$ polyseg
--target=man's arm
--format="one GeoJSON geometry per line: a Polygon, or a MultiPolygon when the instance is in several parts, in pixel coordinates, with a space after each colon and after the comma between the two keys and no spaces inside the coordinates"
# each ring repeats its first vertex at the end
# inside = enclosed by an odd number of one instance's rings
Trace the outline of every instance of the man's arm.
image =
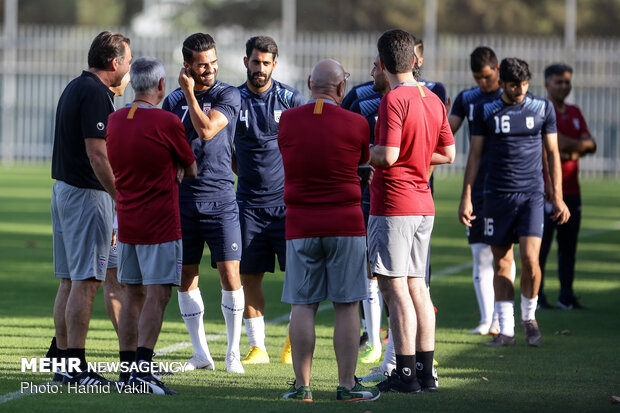
{"type": "Polygon", "coordinates": [[[589,153],[594,153],[596,150],[596,143],[589,133],[582,133],[578,139],[572,139],[561,133],[558,133],[558,142],[559,150],[564,153],[577,153],[579,157],[589,153]]]}
{"type": "Polygon", "coordinates": [[[373,164],[377,166],[389,166],[394,164],[398,159],[400,151],[400,147],[385,146],[377,145],[373,145],[370,150],[370,159],[373,164]]]}
{"type": "Polygon", "coordinates": [[[455,152],[455,144],[451,145],[442,147],[438,147],[431,157],[431,165],[450,164],[454,162],[456,150],[455,152]]]}
{"type": "Polygon", "coordinates": [[[464,119],[456,115],[452,114],[450,114],[448,118],[448,120],[452,133],[455,134],[461,126],[464,119]]]}
{"type": "Polygon", "coordinates": [[[472,189],[479,170],[483,146],[484,146],[484,136],[480,135],[475,135],[471,137],[470,147],[464,178],[461,200],[458,213],[460,222],[467,226],[472,227],[471,221],[477,218],[473,215],[473,207],[471,197],[472,189]]]}
{"type": "Polygon", "coordinates": [[[549,179],[549,188],[548,192],[549,200],[552,205],[552,213],[551,218],[559,224],[567,222],[570,216],[570,212],[563,200],[562,189],[562,175],[559,150],[558,145],[557,133],[549,133],[543,135],[543,143],[546,154],[547,162],[543,162],[543,168],[548,169],[545,171],[549,179]]]}
{"type": "Polygon", "coordinates": [[[99,138],[86,138],[85,140],[86,152],[93,170],[99,181],[115,202],[116,202],[116,197],[115,180],[111,166],[108,159],[105,139],[99,138]]]}
{"type": "Polygon", "coordinates": [[[225,115],[215,109],[210,110],[207,114],[204,113],[197,100],[193,92],[195,83],[193,78],[187,72],[184,68],[180,71],[179,79],[179,83],[186,99],[191,120],[195,130],[201,140],[210,140],[229,123],[225,115]]]}

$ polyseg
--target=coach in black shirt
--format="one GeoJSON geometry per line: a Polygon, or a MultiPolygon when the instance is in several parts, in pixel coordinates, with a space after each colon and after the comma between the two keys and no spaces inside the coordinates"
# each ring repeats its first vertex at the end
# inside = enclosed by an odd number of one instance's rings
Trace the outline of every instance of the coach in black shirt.
{"type": "Polygon", "coordinates": [[[62,358],[67,357],[80,359],[80,371],[58,372],[53,378],[64,382],[98,385],[109,383],[104,378],[93,372],[88,372],[85,357],[85,343],[94,296],[105,275],[112,234],[113,216],[113,202],[116,197],[113,174],[107,156],[105,137],[108,115],[114,111],[113,94],[108,88],[120,85],[123,77],[129,69],[131,61],[130,40],[120,34],[102,31],[93,41],[88,54],[89,69],[70,82],[61,96],[57,107],[52,166],[52,178],[56,179],[53,188],[51,204],[54,248],[54,272],[60,283],[54,306],[55,339],[47,356],[62,358]]]}

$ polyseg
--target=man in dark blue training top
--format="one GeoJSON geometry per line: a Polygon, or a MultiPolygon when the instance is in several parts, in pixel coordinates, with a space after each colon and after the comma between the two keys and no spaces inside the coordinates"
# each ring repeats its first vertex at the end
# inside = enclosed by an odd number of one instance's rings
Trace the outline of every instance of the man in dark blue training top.
{"type": "MultiPolygon", "coordinates": [[[[502,90],[499,84],[499,62],[493,50],[489,47],[481,46],[474,49],[470,56],[470,66],[473,77],[478,86],[461,91],[457,96],[452,106],[451,114],[448,118],[453,134],[456,134],[464,119],[467,119],[469,133],[467,137],[471,140],[475,105],[489,102],[501,98],[502,90]]],[[[473,258],[473,266],[472,273],[474,286],[480,312],[480,321],[477,327],[469,331],[469,334],[494,335],[499,334],[499,322],[494,310],[493,263],[493,256],[490,246],[484,243],[483,226],[483,220],[472,220],[472,227],[467,227],[467,235],[473,258]]],[[[472,191],[473,214],[481,217],[483,204],[483,190],[486,173],[486,151],[483,147],[479,170],[472,191]]],[[[514,281],[515,266],[511,266],[511,277],[514,281]]]]}
{"type": "MultiPolygon", "coordinates": [[[[280,269],[284,271],[286,258],[285,221],[286,210],[283,198],[284,186],[284,174],[281,156],[277,140],[280,116],[284,110],[304,104],[305,100],[302,94],[289,86],[272,79],[271,75],[277,64],[278,48],[274,40],[267,36],[255,36],[246,41],[246,54],[244,64],[247,70],[247,81],[238,87],[241,97],[241,109],[237,122],[233,166],[238,176],[237,193],[243,244],[240,270],[245,296],[245,308],[243,317],[250,346],[250,351],[241,363],[246,364],[261,364],[270,363],[265,344],[265,325],[264,320],[265,300],[262,287],[262,280],[265,272],[275,272],[275,255],[280,265],[280,269]]],[[[284,363],[290,364],[290,343],[288,337],[281,357],[284,363]]]]}
{"type": "Polygon", "coordinates": [[[196,159],[198,172],[197,178],[184,180],[180,185],[180,204],[183,241],[183,266],[181,283],[178,294],[180,311],[188,329],[194,350],[194,355],[189,361],[190,368],[215,369],[207,344],[203,322],[204,306],[198,285],[198,272],[205,241],[210,249],[212,266],[218,268],[222,290],[221,308],[226,324],[228,343],[226,358],[226,370],[235,373],[245,373],[240,360],[239,346],[244,305],[244,296],[239,274],[239,264],[241,257],[241,238],[232,167],[232,151],[234,135],[240,104],[239,90],[216,79],[218,69],[215,42],[209,34],[197,33],[185,39],[182,50],[185,64],[179,75],[180,87],[167,96],[162,107],[178,115],[185,128],[187,137],[196,159]]]}
{"type": "Polygon", "coordinates": [[[517,58],[505,58],[500,65],[500,86],[504,89],[500,98],[475,107],[471,145],[464,180],[462,197],[459,212],[460,221],[470,228],[474,219],[483,219],[485,243],[491,245],[494,261],[495,311],[499,314],[500,332],[491,342],[484,344],[490,346],[515,345],[514,324],[514,286],[509,274],[513,259],[513,243],[519,242],[522,266],[521,279],[521,317],[528,346],[539,346],[543,340],[535,318],[541,274],[538,257],[543,233],[544,212],[543,165],[550,179],[549,200],[552,205],[552,219],[559,224],[566,222],[571,214],[562,198],[561,170],[554,108],[549,100],[533,96],[527,93],[531,76],[527,62],[517,58]],[[478,173],[484,144],[488,147],[487,174],[484,191],[484,208],[482,216],[473,215],[472,190],[478,173]],[[543,147],[548,161],[543,163],[543,147]]]}

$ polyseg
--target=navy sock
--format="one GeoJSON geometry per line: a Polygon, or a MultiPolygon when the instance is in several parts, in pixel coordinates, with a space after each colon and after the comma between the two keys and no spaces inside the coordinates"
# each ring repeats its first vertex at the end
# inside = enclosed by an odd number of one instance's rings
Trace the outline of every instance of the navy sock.
{"type": "MultiPolygon", "coordinates": [[[[135,359],[139,367],[141,363],[146,363],[151,364],[154,352],[153,350],[145,347],[137,347],[136,353],[136,357],[135,359]]],[[[142,368],[136,375],[139,377],[144,377],[149,375],[152,373],[149,367],[148,371],[142,371],[142,368]]]]}
{"type": "Polygon", "coordinates": [[[56,339],[55,335],[52,339],[50,346],[45,356],[47,358],[56,358],[57,356],[57,350],[58,352],[56,339]]]}
{"type": "MultiPolygon", "coordinates": [[[[88,369],[88,365],[85,358],[85,349],[83,348],[69,348],[65,351],[67,351],[67,357],[70,358],[78,358],[80,361],[79,367],[82,372],[87,370],[88,369]]],[[[71,374],[78,374],[78,372],[68,372],[71,374]]]]}
{"type": "MultiPolygon", "coordinates": [[[[122,365],[126,365],[127,367],[131,368],[134,363],[136,359],[136,351],[119,351],[119,355],[122,365]]],[[[119,375],[119,381],[127,382],[129,379],[132,371],[126,371],[128,372],[121,371],[119,375]]]]}

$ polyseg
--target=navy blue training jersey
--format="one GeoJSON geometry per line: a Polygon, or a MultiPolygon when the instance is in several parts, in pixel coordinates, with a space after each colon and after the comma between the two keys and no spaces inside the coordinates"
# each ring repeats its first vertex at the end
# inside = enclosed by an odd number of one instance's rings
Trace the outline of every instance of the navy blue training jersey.
{"type": "Polygon", "coordinates": [[[374,85],[374,80],[372,80],[361,84],[357,85],[352,88],[346,95],[341,103],[341,107],[345,109],[350,109],[351,105],[358,99],[362,99],[376,93],[373,89],[374,85]]]}
{"type": "Polygon", "coordinates": [[[284,188],[284,174],[281,156],[277,140],[279,123],[282,112],[292,107],[299,106],[305,104],[305,99],[301,93],[289,86],[273,80],[272,85],[268,90],[260,94],[255,94],[249,90],[246,83],[238,87],[241,97],[241,109],[239,113],[234,140],[238,179],[237,188],[237,202],[246,207],[263,207],[284,206],[283,196],[284,188]]]}
{"type": "Polygon", "coordinates": [[[163,103],[162,108],[176,114],[181,120],[185,128],[187,139],[194,153],[198,170],[197,177],[193,179],[184,179],[180,185],[179,195],[181,201],[193,200],[198,201],[219,201],[223,202],[235,200],[234,183],[235,179],[232,169],[232,149],[236,123],[240,106],[240,97],[238,89],[218,80],[213,86],[204,91],[194,92],[199,104],[207,114],[209,110],[216,110],[223,114],[228,120],[228,124],[211,139],[206,141],[200,139],[192,124],[186,100],[182,90],[178,88],[167,96],[163,103]]]}
{"type": "MultiPolygon", "coordinates": [[[[502,89],[500,88],[493,92],[487,93],[482,92],[478,86],[465,90],[459,93],[452,105],[451,114],[463,119],[467,119],[469,133],[468,138],[471,139],[473,124],[474,110],[475,106],[495,100],[501,97],[502,93],[502,89]]],[[[480,163],[480,168],[471,192],[473,197],[481,197],[483,192],[486,174],[487,152],[487,144],[483,148],[482,157],[480,163]]]]}
{"type": "Polygon", "coordinates": [[[487,146],[487,173],[485,185],[485,191],[500,192],[543,192],[542,155],[542,134],[557,133],[555,112],[552,104],[548,99],[536,97],[528,93],[521,103],[513,105],[506,104],[501,98],[475,106],[472,132],[474,136],[481,135],[485,137],[484,145],[487,146]]]}
{"type": "Polygon", "coordinates": [[[445,87],[441,82],[437,82],[426,80],[419,78],[418,82],[421,86],[425,86],[432,92],[437,95],[444,105],[447,105],[447,95],[445,87]]]}
{"type": "MultiPolygon", "coordinates": [[[[379,92],[374,92],[373,94],[363,98],[355,100],[348,110],[362,115],[368,122],[370,130],[370,144],[374,144],[375,132],[375,127],[378,116],[378,110],[382,96],[379,92]]],[[[362,203],[365,204],[370,205],[370,190],[368,186],[363,188],[362,195],[362,203]]]]}

